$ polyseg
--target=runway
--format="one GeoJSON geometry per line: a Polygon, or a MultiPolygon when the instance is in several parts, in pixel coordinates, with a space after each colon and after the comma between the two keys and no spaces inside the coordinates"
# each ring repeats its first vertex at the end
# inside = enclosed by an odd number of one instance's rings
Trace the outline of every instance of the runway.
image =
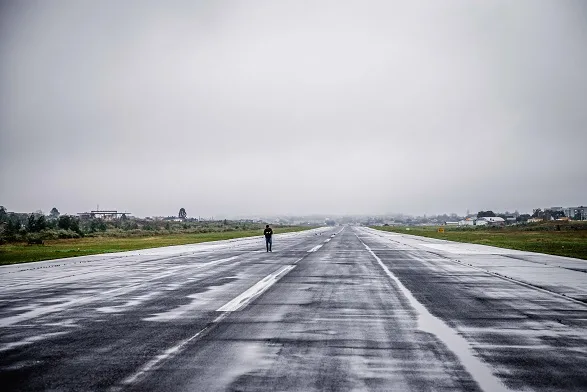
{"type": "Polygon", "coordinates": [[[273,241],[274,252],[265,252],[263,238],[259,237],[0,267],[0,383],[3,391],[455,391],[587,391],[587,261],[450,242],[348,226],[276,235],[273,241]]]}

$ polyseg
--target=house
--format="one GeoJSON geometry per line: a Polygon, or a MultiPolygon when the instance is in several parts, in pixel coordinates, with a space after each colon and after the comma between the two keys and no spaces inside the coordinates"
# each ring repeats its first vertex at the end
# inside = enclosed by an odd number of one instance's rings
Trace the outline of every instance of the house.
{"type": "Polygon", "coordinates": [[[468,217],[467,218],[458,222],[459,226],[472,226],[476,225],[476,218],[468,217]]]}

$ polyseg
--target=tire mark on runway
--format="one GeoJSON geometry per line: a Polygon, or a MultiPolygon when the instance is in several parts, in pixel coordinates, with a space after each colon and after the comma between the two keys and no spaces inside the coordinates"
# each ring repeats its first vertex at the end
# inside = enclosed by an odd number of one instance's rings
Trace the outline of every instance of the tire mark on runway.
{"type": "Polygon", "coordinates": [[[155,368],[164,361],[169,359],[181,352],[183,348],[191,342],[199,339],[207,334],[221,322],[225,318],[231,313],[227,312],[221,314],[199,331],[190,337],[169,348],[145,364],[136,372],[122,381],[120,385],[109,389],[113,392],[122,390],[126,386],[132,385],[144,377],[147,373],[155,368]]]}

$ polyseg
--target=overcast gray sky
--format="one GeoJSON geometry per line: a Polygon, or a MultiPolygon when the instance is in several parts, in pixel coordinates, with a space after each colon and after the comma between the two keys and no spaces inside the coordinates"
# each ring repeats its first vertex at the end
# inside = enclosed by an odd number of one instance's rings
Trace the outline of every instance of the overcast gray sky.
{"type": "Polygon", "coordinates": [[[54,1],[3,1],[0,10],[0,203],[12,211],[50,210],[54,205],[62,212],[77,213],[99,207],[130,211],[136,215],[175,215],[181,206],[192,216],[218,216],[323,213],[327,214],[428,213],[518,209],[523,212],[535,207],[587,204],[587,4],[583,1],[314,1],[54,1]]]}

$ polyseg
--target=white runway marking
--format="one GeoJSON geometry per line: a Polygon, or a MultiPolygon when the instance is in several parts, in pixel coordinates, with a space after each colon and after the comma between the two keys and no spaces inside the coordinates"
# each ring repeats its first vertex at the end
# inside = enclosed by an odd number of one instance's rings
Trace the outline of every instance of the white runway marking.
{"type": "Polygon", "coordinates": [[[259,296],[295,267],[295,265],[288,265],[267,276],[244,292],[217,310],[220,312],[229,312],[241,310],[245,307],[255,298],[259,296]]]}
{"type": "MultiPolygon", "coordinates": [[[[242,309],[278,281],[290,271],[296,267],[295,265],[287,265],[267,276],[246,291],[217,310],[223,313],[217,317],[207,326],[190,337],[171,347],[148,362],[136,372],[125,379],[122,383],[126,385],[134,383],[148,372],[156,368],[160,363],[173,357],[179,353],[187,344],[199,338],[206,333],[225,318],[233,311],[237,311],[242,309]]],[[[113,388],[111,390],[120,390],[123,388],[113,388]]]]}
{"type": "Polygon", "coordinates": [[[510,391],[492,372],[489,366],[477,357],[471,347],[467,340],[460,335],[443,321],[430,313],[425,306],[421,304],[403,284],[388,268],[374,252],[366,244],[361,241],[365,247],[374,258],[389,278],[393,280],[418,314],[418,328],[424,332],[429,333],[435,336],[447,346],[459,359],[461,363],[483,390],[489,392],[505,392],[510,391]]]}
{"type": "Polygon", "coordinates": [[[320,249],[323,245],[324,244],[319,244],[321,245],[318,245],[309,250],[308,249],[308,253],[312,253],[315,252],[320,249]]]}

